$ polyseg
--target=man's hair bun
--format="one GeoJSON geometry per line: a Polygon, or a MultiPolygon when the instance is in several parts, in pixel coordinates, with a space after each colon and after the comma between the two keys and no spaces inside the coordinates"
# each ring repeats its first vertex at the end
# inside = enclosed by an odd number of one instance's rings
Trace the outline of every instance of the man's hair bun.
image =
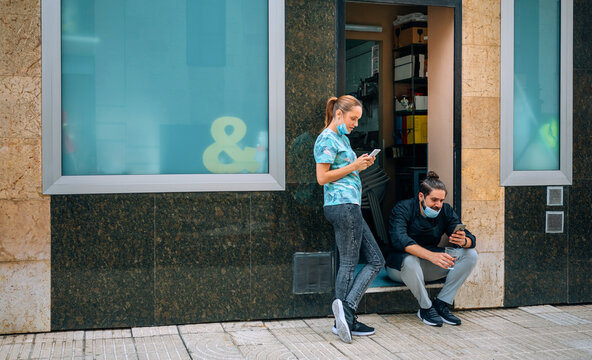
{"type": "Polygon", "coordinates": [[[439,175],[433,171],[429,171],[426,176],[427,179],[432,180],[439,180],[439,175]]]}
{"type": "Polygon", "coordinates": [[[447,190],[445,184],[439,179],[439,175],[433,171],[429,171],[426,175],[426,179],[420,182],[419,187],[419,191],[425,195],[423,196],[427,196],[435,189],[444,190],[447,194],[447,190]]]}

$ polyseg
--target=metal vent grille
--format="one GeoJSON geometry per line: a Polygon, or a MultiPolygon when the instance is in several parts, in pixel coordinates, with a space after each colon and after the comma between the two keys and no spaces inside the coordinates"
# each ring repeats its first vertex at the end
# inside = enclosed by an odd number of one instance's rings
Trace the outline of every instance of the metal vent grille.
{"type": "Polygon", "coordinates": [[[564,233],[564,211],[546,211],[546,233],[564,233]]]}
{"type": "Polygon", "coordinates": [[[294,254],[293,289],[293,294],[307,294],[332,292],[334,283],[334,272],[333,257],[331,252],[318,252],[312,253],[298,252],[294,254]]]}
{"type": "Polygon", "coordinates": [[[563,204],[563,187],[561,186],[557,186],[551,187],[547,187],[547,205],[550,206],[562,206],[563,204]]]}

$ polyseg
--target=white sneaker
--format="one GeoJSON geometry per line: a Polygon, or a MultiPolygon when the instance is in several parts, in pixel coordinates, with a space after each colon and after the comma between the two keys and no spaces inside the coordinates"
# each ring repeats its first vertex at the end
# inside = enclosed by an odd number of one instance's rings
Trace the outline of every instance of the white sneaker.
{"type": "Polygon", "coordinates": [[[341,340],[347,343],[351,343],[352,339],[352,335],[348,325],[346,321],[342,302],[340,299],[336,299],[332,304],[332,309],[335,319],[336,327],[336,331],[341,340]]]}

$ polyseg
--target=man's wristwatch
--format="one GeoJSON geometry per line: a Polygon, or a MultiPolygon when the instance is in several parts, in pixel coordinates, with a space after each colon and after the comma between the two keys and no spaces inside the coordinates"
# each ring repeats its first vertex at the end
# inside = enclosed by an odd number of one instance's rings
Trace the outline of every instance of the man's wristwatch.
{"type": "Polygon", "coordinates": [[[464,243],[462,247],[464,247],[462,248],[466,247],[467,243],[467,239],[465,236],[464,241],[464,243]]]}

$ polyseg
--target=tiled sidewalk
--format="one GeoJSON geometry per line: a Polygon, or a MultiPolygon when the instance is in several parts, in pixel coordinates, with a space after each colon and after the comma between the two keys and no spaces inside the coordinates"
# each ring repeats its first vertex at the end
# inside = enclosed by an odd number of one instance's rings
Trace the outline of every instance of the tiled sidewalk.
{"type": "Polygon", "coordinates": [[[514,309],[479,310],[455,312],[464,321],[460,327],[446,326],[435,328],[422,324],[415,314],[375,315],[362,315],[359,320],[376,327],[377,334],[367,337],[355,337],[352,344],[344,344],[331,331],[333,318],[324,318],[278,321],[236,322],[92,331],[79,331],[0,336],[0,359],[250,359],[506,359],[592,359],[592,305],[566,306],[554,307],[549,305],[514,309]]]}

